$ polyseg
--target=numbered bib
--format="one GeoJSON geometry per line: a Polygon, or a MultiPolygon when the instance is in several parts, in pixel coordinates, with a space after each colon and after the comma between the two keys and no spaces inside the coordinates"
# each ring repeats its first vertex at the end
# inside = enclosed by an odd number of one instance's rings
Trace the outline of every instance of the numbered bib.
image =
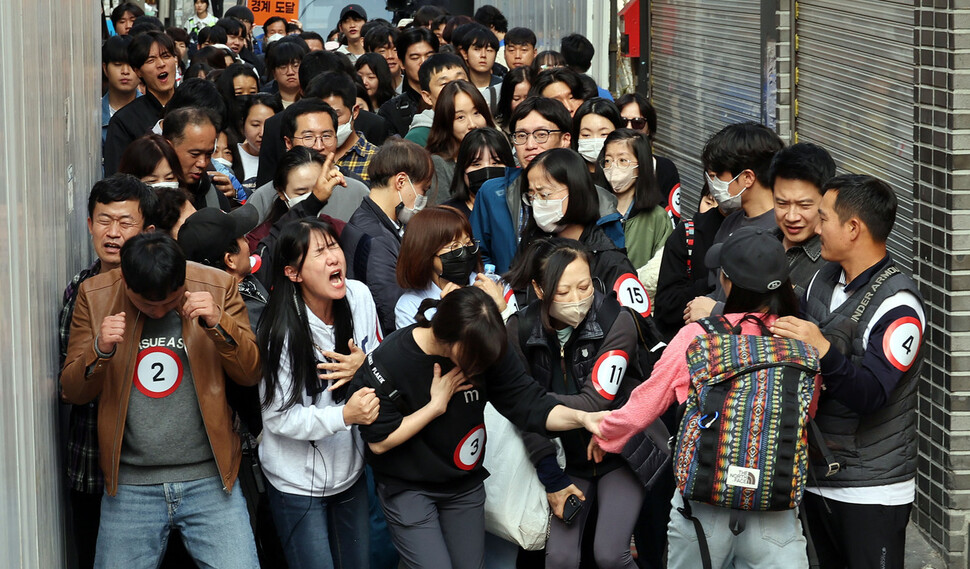
{"type": "Polygon", "coordinates": [[[630,358],[623,350],[611,350],[601,355],[594,365],[592,376],[592,383],[597,392],[603,397],[611,401],[615,398],[623,379],[630,358]]]}
{"type": "Polygon", "coordinates": [[[678,218],[681,217],[681,187],[678,182],[671,190],[668,197],[668,204],[666,209],[678,218]]]}
{"type": "Polygon", "coordinates": [[[650,298],[644,286],[634,274],[626,273],[618,278],[613,288],[618,301],[622,306],[631,308],[640,314],[644,317],[648,317],[652,310],[650,298]]]}
{"type": "Polygon", "coordinates": [[[181,383],[183,376],[183,369],[181,361],[173,351],[164,347],[155,347],[142,350],[139,354],[136,363],[134,378],[134,383],[138,390],[146,396],[152,398],[163,398],[174,392],[181,383]]]}
{"type": "Polygon", "coordinates": [[[891,364],[901,371],[907,371],[911,366],[917,355],[921,342],[922,327],[919,320],[914,317],[905,317],[897,320],[890,325],[883,338],[883,347],[885,355],[891,364]]]}
{"type": "Polygon", "coordinates": [[[484,424],[480,424],[471,430],[459,443],[454,454],[454,461],[456,466],[463,470],[471,470],[477,465],[483,455],[486,438],[486,430],[484,424]]]}

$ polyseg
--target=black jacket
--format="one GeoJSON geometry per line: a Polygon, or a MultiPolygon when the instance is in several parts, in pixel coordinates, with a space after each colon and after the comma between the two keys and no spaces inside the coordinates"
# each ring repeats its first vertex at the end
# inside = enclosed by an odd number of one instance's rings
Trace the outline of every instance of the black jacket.
{"type": "Polygon", "coordinates": [[[616,283],[622,275],[629,274],[636,276],[637,272],[628,258],[624,250],[617,247],[614,243],[599,226],[590,226],[585,228],[578,240],[590,250],[592,258],[591,271],[592,276],[597,283],[598,290],[611,295],[616,283]]]}
{"type": "Polygon", "coordinates": [[[158,121],[162,119],[164,107],[149,91],[142,95],[116,112],[109,122],[103,152],[103,161],[104,177],[109,176],[117,172],[122,155],[129,144],[136,139],[151,132],[158,121]]]}
{"type": "Polygon", "coordinates": [[[724,218],[716,207],[704,213],[696,214],[692,219],[694,226],[693,244],[689,257],[686,236],[685,221],[679,222],[665,244],[658,280],[657,292],[655,298],[654,318],[660,331],[669,339],[684,325],[683,316],[687,303],[699,296],[704,296],[713,291],[708,279],[708,271],[704,259],[707,251],[711,246],[724,218]]]}
{"type": "Polygon", "coordinates": [[[404,137],[409,130],[414,115],[421,111],[424,105],[423,100],[418,92],[411,88],[405,78],[402,94],[395,96],[380,107],[378,114],[387,121],[389,135],[397,135],[404,137]]]}
{"type": "MultiPolygon", "coordinates": [[[[540,301],[535,301],[508,319],[507,327],[516,352],[536,382],[567,407],[593,412],[616,408],[626,400],[630,392],[643,379],[637,365],[637,332],[632,314],[620,306],[614,298],[597,292],[587,317],[575,329],[567,342],[562,346],[556,334],[545,330],[539,317],[540,301]],[[519,330],[520,325],[528,326],[530,330],[519,330]]],[[[578,429],[560,434],[565,454],[567,475],[587,478],[608,473],[624,463],[618,455],[608,455],[604,462],[597,464],[587,459],[586,449],[591,437],[586,430],[578,429]]],[[[555,454],[555,447],[545,438],[523,432],[523,438],[533,463],[538,463],[544,457],[555,454]]]]}
{"type": "Polygon", "coordinates": [[[396,267],[401,244],[401,237],[397,227],[370,197],[365,197],[359,208],[350,219],[340,236],[340,241],[346,258],[348,277],[365,283],[369,288],[375,302],[381,327],[386,335],[395,330],[394,308],[404,290],[397,284],[396,267]]]}

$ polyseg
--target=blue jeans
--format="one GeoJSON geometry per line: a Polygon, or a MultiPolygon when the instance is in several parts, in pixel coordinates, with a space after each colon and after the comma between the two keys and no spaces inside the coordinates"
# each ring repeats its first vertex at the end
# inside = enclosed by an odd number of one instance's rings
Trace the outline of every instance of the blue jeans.
{"type": "Polygon", "coordinates": [[[280,492],[267,481],[266,488],[273,519],[290,569],[369,569],[369,529],[366,478],[362,475],[350,488],[340,494],[324,497],[311,497],[280,492]]]}
{"type": "Polygon", "coordinates": [[[200,568],[260,568],[245,501],[237,484],[229,494],[224,491],[219,476],[194,481],[148,485],[118,485],[117,496],[103,495],[95,564],[96,568],[112,569],[122,567],[129,569],[146,568],[155,569],[162,558],[171,529],[178,528],[189,553],[200,568]]]}
{"type": "MultiPolygon", "coordinates": [[[[758,569],[808,569],[806,542],[796,510],[754,512],[750,511],[740,513],[745,522],[745,529],[735,537],[729,526],[732,510],[691,500],[690,504],[693,516],[700,520],[709,548],[713,568],[758,569]]],[[[683,498],[679,490],[674,490],[668,528],[668,569],[695,569],[702,566],[700,550],[694,525],[676,509],[683,507],[683,498]]]]}

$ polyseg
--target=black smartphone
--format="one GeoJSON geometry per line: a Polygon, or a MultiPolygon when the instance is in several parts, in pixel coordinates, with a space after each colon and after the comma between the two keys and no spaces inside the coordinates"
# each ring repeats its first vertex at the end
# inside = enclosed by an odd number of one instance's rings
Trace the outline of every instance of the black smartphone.
{"type": "Polygon", "coordinates": [[[567,525],[571,524],[582,509],[584,503],[576,495],[572,494],[567,497],[563,511],[563,522],[567,525]]]}

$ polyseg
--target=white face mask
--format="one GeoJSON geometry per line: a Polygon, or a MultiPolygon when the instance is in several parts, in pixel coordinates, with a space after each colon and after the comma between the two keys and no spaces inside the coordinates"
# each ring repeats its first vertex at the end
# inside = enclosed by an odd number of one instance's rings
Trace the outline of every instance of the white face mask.
{"type": "Polygon", "coordinates": [[[349,137],[352,132],[352,121],[349,121],[346,123],[338,126],[335,134],[337,146],[339,147],[343,145],[349,137]]]}
{"type": "Polygon", "coordinates": [[[225,159],[223,158],[215,157],[211,159],[213,163],[216,163],[230,169],[232,168],[232,163],[225,159]]]}
{"type": "Polygon", "coordinates": [[[624,192],[630,188],[638,176],[638,167],[631,164],[631,168],[621,169],[616,166],[614,166],[608,170],[604,170],[604,174],[609,182],[614,193],[619,194],[624,192]]]}
{"type": "Polygon", "coordinates": [[[286,203],[289,209],[292,209],[294,206],[308,198],[313,192],[307,192],[299,196],[292,198],[287,198],[286,203]]]}
{"type": "Polygon", "coordinates": [[[591,138],[587,139],[578,139],[578,152],[587,162],[594,163],[596,162],[601,152],[605,142],[605,138],[591,138]]]}
{"type": "Polygon", "coordinates": [[[737,195],[731,196],[729,192],[729,186],[741,175],[740,172],[737,176],[726,182],[719,179],[706,174],[711,194],[717,202],[720,209],[725,212],[728,213],[738,210],[741,206],[741,196],[747,188],[743,188],[737,195]]]}
{"type": "Polygon", "coordinates": [[[550,306],[549,313],[553,318],[574,328],[580,324],[585,318],[589,311],[593,301],[593,293],[586,298],[575,302],[563,302],[553,301],[550,306]]]}
{"type": "MultiPolygon", "coordinates": [[[[423,209],[427,203],[427,196],[422,194],[417,193],[409,177],[407,178],[408,182],[415,197],[413,208],[403,207],[398,213],[398,219],[400,223],[406,225],[415,214],[423,209]]],[[[402,205],[404,201],[399,191],[398,193],[402,203],[402,205]]]]}
{"type": "Polygon", "coordinates": [[[164,181],[160,182],[156,182],[148,185],[154,189],[161,189],[165,188],[174,189],[178,189],[179,185],[177,181],[164,181]]]}
{"type": "Polygon", "coordinates": [[[568,194],[559,200],[548,200],[534,199],[532,205],[532,211],[533,217],[538,227],[545,233],[557,233],[558,225],[564,214],[563,209],[563,202],[568,198],[568,194]]]}

